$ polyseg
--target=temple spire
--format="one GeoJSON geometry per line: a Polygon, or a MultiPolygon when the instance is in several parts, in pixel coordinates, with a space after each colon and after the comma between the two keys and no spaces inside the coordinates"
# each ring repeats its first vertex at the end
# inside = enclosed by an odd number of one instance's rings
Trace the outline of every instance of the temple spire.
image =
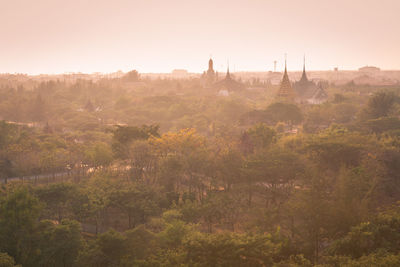
{"type": "Polygon", "coordinates": [[[210,56],[209,62],[209,66],[208,71],[214,71],[213,68],[213,61],[211,57],[210,56]]]}
{"type": "Polygon", "coordinates": [[[284,72],[287,76],[287,56],[285,52],[285,70],[284,72]]]}
{"type": "Polygon", "coordinates": [[[302,82],[308,82],[308,81],[305,69],[305,56],[304,54],[303,61],[303,71],[302,76],[300,80],[302,82]]]}
{"type": "Polygon", "coordinates": [[[208,69],[206,73],[203,75],[205,75],[204,78],[206,79],[206,83],[209,85],[215,82],[216,80],[216,74],[213,67],[213,61],[211,56],[210,54],[210,58],[208,62],[208,69]]]}
{"type": "Polygon", "coordinates": [[[288,80],[289,81],[288,75],[287,72],[287,57],[285,53],[285,68],[284,73],[283,80],[288,80]]]}
{"type": "Polygon", "coordinates": [[[227,69],[226,78],[229,79],[230,79],[230,75],[229,66],[229,60],[228,62],[227,69]]]}
{"type": "Polygon", "coordinates": [[[283,77],[281,82],[280,87],[277,94],[277,98],[281,101],[290,102],[294,102],[296,95],[295,97],[295,93],[291,85],[291,83],[288,76],[287,69],[287,64],[286,53],[285,56],[285,68],[283,77]]]}

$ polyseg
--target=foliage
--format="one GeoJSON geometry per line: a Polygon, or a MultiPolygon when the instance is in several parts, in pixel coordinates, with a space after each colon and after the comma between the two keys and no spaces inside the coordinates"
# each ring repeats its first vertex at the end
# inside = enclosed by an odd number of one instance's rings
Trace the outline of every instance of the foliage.
{"type": "Polygon", "coordinates": [[[388,116],[391,112],[396,101],[396,96],[393,92],[389,92],[381,91],[376,93],[369,99],[366,110],[365,111],[365,115],[369,118],[374,119],[388,116]]]}
{"type": "Polygon", "coordinates": [[[298,106],[294,105],[295,104],[281,103],[274,103],[267,107],[266,111],[266,115],[271,118],[274,124],[275,124],[280,121],[289,123],[290,125],[294,125],[298,124],[303,120],[303,116],[301,111],[298,106]]]}
{"type": "MultiPolygon", "coordinates": [[[[6,253],[0,253],[0,267],[13,267],[18,265],[15,265],[15,262],[13,258],[6,253]]],[[[19,264],[18,266],[20,266],[19,264]]]]}
{"type": "Polygon", "coordinates": [[[335,95],[332,100],[321,105],[277,103],[270,98],[275,86],[254,82],[262,88],[233,93],[222,98],[206,90],[199,90],[201,81],[195,78],[187,80],[150,79],[134,71],[121,78],[109,78],[96,81],[85,80],[40,82],[34,79],[17,83],[0,77],[0,117],[9,121],[0,121],[0,175],[3,183],[0,187],[0,265],[45,266],[369,266],[397,266],[399,253],[400,148],[397,95],[388,91],[377,92],[373,87],[364,88],[354,85],[326,89],[335,95]]]}

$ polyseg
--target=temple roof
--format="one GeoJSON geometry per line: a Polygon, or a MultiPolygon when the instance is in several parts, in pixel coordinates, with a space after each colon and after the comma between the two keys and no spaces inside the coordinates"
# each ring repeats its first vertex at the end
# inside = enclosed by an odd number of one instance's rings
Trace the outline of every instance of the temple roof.
{"type": "Polygon", "coordinates": [[[305,101],[314,98],[323,98],[325,93],[326,96],[326,92],[320,92],[321,87],[320,89],[317,85],[317,84],[312,81],[308,80],[306,73],[305,66],[305,59],[304,57],[303,71],[301,79],[293,84],[293,87],[297,95],[299,101],[305,101]]]}
{"type": "Polygon", "coordinates": [[[313,98],[318,99],[324,99],[328,97],[327,93],[326,92],[323,88],[319,86],[317,90],[315,92],[313,96],[313,98]]]}
{"type": "Polygon", "coordinates": [[[232,78],[232,77],[230,74],[229,67],[228,67],[226,75],[224,79],[214,84],[214,88],[215,87],[218,89],[224,89],[230,91],[236,91],[240,90],[245,89],[245,88],[244,84],[241,83],[232,78]]]}

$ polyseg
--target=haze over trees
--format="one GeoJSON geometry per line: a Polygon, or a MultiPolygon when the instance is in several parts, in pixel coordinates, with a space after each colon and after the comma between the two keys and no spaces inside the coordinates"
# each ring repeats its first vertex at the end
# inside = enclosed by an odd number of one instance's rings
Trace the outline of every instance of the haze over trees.
{"type": "Polygon", "coordinates": [[[120,78],[69,81],[53,80],[45,81],[0,79],[0,236],[0,266],[278,266],[400,266],[400,155],[399,86],[374,87],[353,85],[327,86],[328,100],[320,104],[279,102],[275,100],[276,86],[260,82],[257,89],[236,91],[224,96],[203,86],[201,79],[145,79],[135,70],[120,78]]]}

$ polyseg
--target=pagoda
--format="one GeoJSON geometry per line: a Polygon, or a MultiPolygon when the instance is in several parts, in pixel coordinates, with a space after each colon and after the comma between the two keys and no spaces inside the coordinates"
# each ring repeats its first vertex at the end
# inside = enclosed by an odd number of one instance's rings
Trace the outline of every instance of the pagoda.
{"type": "Polygon", "coordinates": [[[210,57],[208,64],[208,70],[203,72],[202,78],[206,85],[209,86],[215,82],[216,82],[217,78],[217,75],[213,68],[213,61],[210,57]]]}
{"type": "Polygon", "coordinates": [[[318,104],[323,102],[327,100],[328,97],[327,94],[323,88],[321,84],[319,85],[312,81],[308,80],[306,73],[305,66],[305,59],[304,57],[303,70],[302,76],[300,80],[294,83],[293,87],[297,97],[297,102],[302,103],[318,104]]]}
{"type": "Polygon", "coordinates": [[[213,79],[215,79],[215,72],[213,68],[213,61],[210,57],[209,62],[209,67],[207,71],[207,76],[213,79]]]}
{"type": "Polygon", "coordinates": [[[218,90],[222,90],[230,92],[240,91],[245,89],[245,85],[240,82],[235,80],[230,73],[229,68],[229,66],[228,66],[225,78],[224,79],[219,81],[214,84],[214,88],[215,88],[218,90]]]}
{"type": "Polygon", "coordinates": [[[287,69],[286,58],[285,60],[285,68],[283,77],[276,97],[277,97],[278,100],[285,102],[294,102],[296,97],[296,94],[292,86],[288,76],[287,69]]]}

